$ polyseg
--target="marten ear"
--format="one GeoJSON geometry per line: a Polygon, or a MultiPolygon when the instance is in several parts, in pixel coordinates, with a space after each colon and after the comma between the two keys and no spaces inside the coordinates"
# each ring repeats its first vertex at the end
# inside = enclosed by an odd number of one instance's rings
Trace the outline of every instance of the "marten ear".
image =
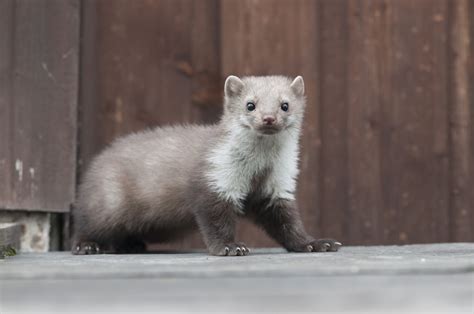
{"type": "Polygon", "coordinates": [[[290,86],[294,93],[298,96],[303,96],[304,94],[304,82],[302,76],[297,76],[293,81],[290,86]]]}
{"type": "Polygon", "coordinates": [[[232,97],[238,95],[242,90],[244,86],[244,84],[241,79],[236,76],[231,75],[229,76],[228,76],[225,82],[225,88],[224,86],[225,91],[225,95],[228,97],[232,97]]]}

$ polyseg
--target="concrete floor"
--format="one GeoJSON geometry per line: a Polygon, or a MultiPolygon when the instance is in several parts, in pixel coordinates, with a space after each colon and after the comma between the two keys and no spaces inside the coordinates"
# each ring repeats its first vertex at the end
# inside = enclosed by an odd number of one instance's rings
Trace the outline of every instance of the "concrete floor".
{"type": "Polygon", "coordinates": [[[0,262],[0,313],[28,312],[32,313],[111,312],[219,312],[271,312],[416,313],[423,312],[474,313],[474,243],[364,247],[345,247],[336,253],[289,254],[278,249],[254,250],[249,257],[212,257],[204,253],[125,255],[72,256],[68,253],[26,253],[0,262]]]}

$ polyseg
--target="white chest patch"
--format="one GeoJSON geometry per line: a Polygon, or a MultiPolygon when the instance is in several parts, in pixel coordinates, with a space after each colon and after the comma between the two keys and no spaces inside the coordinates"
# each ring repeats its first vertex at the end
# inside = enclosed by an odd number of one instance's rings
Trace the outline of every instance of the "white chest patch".
{"type": "Polygon", "coordinates": [[[252,187],[252,182],[255,177],[265,171],[269,171],[261,189],[268,198],[275,199],[294,199],[298,169],[298,158],[299,152],[298,141],[299,131],[285,131],[273,136],[258,136],[247,130],[240,130],[230,134],[210,152],[207,158],[210,167],[206,174],[211,188],[223,198],[236,204],[238,208],[242,208],[242,204],[252,187]]]}

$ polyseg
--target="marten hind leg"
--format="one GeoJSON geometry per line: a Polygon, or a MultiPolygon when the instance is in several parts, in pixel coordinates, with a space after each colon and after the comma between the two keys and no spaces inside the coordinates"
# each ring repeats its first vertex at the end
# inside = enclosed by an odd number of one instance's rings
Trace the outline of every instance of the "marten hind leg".
{"type": "Polygon", "coordinates": [[[89,255],[111,253],[115,252],[114,246],[112,241],[113,237],[109,234],[100,233],[93,230],[89,228],[77,228],[74,234],[71,251],[73,255],[89,255]]]}
{"type": "Polygon", "coordinates": [[[145,242],[138,238],[132,237],[128,237],[119,241],[115,241],[114,243],[106,244],[94,241],[78,241],[72,248],[72,255],[81,255],[108,254],[135,254],[146,253],[146,246],[145,242]]]}

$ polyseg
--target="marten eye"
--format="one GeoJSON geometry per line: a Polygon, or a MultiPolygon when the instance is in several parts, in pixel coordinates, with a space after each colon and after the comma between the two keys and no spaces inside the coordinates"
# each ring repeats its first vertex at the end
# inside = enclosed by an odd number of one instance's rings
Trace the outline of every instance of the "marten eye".
{"type": "Polygon", "coordinates": [[[247,105],[247,110],[250,111],[254,111],[256,107],[254,103],[252,102],[248,102],[247,105]]]}
{"type": "Polygon", "coordinates": [[[289,104],[285,102],[286,103],[282,103],[281,105],[281,109],[286,112],[287,112],[289,108],[289,104]]]}

